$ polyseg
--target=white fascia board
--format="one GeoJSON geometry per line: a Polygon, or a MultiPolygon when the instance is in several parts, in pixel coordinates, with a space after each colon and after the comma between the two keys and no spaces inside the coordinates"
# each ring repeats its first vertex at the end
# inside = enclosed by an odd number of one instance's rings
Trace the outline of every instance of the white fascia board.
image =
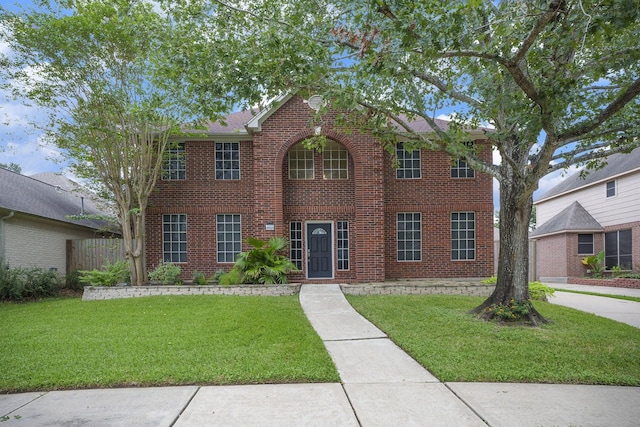
{"type": "Polygon", "coordinates": [[[254,132],[260,132],[262,123],[267,119],[274,113],[285,103],[292,98],[293,94],[292,93],[288,93],[278,97],[274,99],[269,108],[264,109],[257,114],[250,120],[245,124],[246,131],[250,134],[254,132]]]}

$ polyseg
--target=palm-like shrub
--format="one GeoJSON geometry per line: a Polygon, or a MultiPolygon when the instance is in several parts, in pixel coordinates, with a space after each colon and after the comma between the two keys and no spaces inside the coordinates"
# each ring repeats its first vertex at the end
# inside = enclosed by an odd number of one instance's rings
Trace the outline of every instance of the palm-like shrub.
{"type": "Polygon", "coordinates": [[[280,237],[273,237],[266,241],[254,238],[247,239],[247,242],[255,248],[241,253],[237,256],[234,268],[239,270],[242,274],[242,283],[248,283],[273,284],[287,283],[287,273],[299,271],[287,256],[277,254],[287,246],[287,239],[280,237]]]}

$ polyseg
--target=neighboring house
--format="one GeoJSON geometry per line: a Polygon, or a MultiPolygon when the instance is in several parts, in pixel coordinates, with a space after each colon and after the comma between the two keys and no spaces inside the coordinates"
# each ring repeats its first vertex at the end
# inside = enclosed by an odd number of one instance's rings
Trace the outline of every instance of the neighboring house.
{"type": "MultiPolygon", "coordinates": [[[[286,96],[274,107],[254,115],[250,112],[234,113],[225,118],[225,126],[214,122],[201,137],[184,139],[173,151],[173,157],[165,166],[165,179],[159,180],[146,218],[147,264],[151,270],[161,261],[179,263],[184,279],[189,279],[195,270],[211,275],[220,269],[230,269],[238,253],[250,249],[244,241],[250,237],[286,236],[290,243],[289,256],[301,271],[290,276],[291,280],[305,282],[339,281],[344,282],[372,282],[393,279],[440,277],[487,277],[493,273],[493,206],[491,177],[468,168],[464,161],[453,161],[445,154],[422,150],[408,151],[400,144],[397,148],[397,169],[392,158],[373,137],[354,131],[342,131],[334,127],[335,114],[324,115],[321,123],[313,123],[313,111],[301,96],[286,96]],[[322,153],[305,148],[304,142],[318,133],[327,136],[327,144],[322,153]]],[[[480,130],[474,133],[480,156],[491,162],[491,149],[480,130]]],[[[432,132],[424,121],[414,121],[414,129],[420,132],[432,132]]],[[[438,121],[445,128],[448,122],[438,121]]]]}
{"type": "Polygon", "coordinates": [[[76,184],[61,175],[47,173],[28,177],[0,167],[0,264],[11,267],[40,267],[66,274],[66,254],[67,240],[101,237],[114,234],[107,231],[107,222],[95,220],[70,220],[69,216],[84,214],[100,214],[90,199],[82,196],[73,189],[76,184]],[[44,181],[54,182],[53,185],[44,181]]]}
{"type": "Polygon", "coordinates": [[[628,154],[616,154],[609,157],[607,164],[601,169],[589,172],[584,178],[577,172],[552,189],[536,201],[538,228],[529,236],[536,240],[537,254],[537,269],[540,280],[566,280],[571,277],[580,277],[586,275],[586,268],[580,261],[586,256],[595,254],[604,249],[606,254],[605,263],[608,270],[617,265],[624,270],[640,269],[640,148],[628,154]]]}

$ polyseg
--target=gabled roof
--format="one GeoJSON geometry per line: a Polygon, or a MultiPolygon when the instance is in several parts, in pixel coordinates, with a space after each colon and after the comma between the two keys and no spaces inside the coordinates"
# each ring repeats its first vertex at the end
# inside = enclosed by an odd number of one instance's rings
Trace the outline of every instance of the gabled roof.
{"type": "MultiPolygon", "coordinates": [[[[232,113],[226,116],[224,120],[225,124],[218,122],[209,122],[207,126],[207,133],[212,134],[249,134],[256,131],[260,131],[262,123],[266,120],[282,106],[292,98],[292,95],[286,95],[278,98],[272,103],[270,107],[257,112],[254,110],[248,110],[232,113]]],[[[428,133],[433,132],[433,128],[422,117],[414,117],[409,123],[413,131],[421,133],[428,133]]],[[[449,121],[440,119],[434,119],[435,123],[443,130],[448,130],[449,126],[449,121]]],[[[471,132],[474,133],[491,132],[493,129],[485,127],[479,127],[471,132]]],[[[402,120],[406,120],[406,115],[402,114],[399,116],[402,120]]]]}
{"type": "Polygon", "coordinates": [[[624,154],[620,153],[609,156],[607,160],[607,165],[601,169],[589,172],[584,179],[580,175],[580,171],[575,173],[554,187],[538,199],[536,203],[591,185],[622,175],[636,171],[640,171],[640,147],[628,154],[624,154]]]}
{"type": "Polygon", "coordinates": [[[531,233],[529,237],[536,238],[548,235],[570,232],[599,232],[605,229],[576,201],[562,211],[543,224],[531,233]]]}
{"type": "MultiPolygon", "coordinates": [[[[63,177],[58,179],[69,181],[67,185],[52,185],[34,178],[19,174],[0,167],[0,208],[10,211],[18,212],[86,227],[97,230],[105,228],[107,222],[96,220],[71,220],[68,216],[81,214],[83,205],[81,195],[74,191],[67,190],[74,184],[69,180],[63,177]]],[[[84,214],[102,214],[87,202],[84,206],[84,214]]],[[[50,176],[45,175],[44,178],[54,179],[50,176]]]]}

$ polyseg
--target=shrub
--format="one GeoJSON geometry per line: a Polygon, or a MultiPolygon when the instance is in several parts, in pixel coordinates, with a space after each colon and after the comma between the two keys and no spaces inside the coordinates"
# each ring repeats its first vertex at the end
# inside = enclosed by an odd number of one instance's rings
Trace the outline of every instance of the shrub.
{"type": "Polygon", "coordinates": [[[83,290],[83,285],[80,279],[81,275],[79,270],[74,270],[74,271],[66,275],[65,280],[65,288],[75,291],[79,291],[83,290]]]}
{"type": "Polygon", "coordinates": [[[219,276],[218,281],[219,285],[224,286],[237,285],[243,283],[243,274],[239,269],[234,267],[228,272],[224,272],[219,276]]]}
{"type": "MultiPolygon", "coordinates": [[[[549,287],[538,281],[529,282],[529,291],[531,299],[536,300],[547,301],[547,297],[554,295],[554,289],[549,287]]],[[[481,282],[485,284],[497,284],[497,276],[491,276],[490,278],[484,279],[481,282]]]]}
{"type": "Polygon", "coordinates": [[[0,300],[6,300],[21,301],[29,299],[35,299],[57,295],[62,287],[61,281],[55,272],[39,268],[0,268],[0,300]]]}
{"type": "Polygon", "coordinates": [[[604,263],[605,253],[602,249],[598,254],[589,256],[582,258],[582,264],[588,267],[591,272],[593,277],[600,277],[605,267],[604,263]]]}
{"type": "Polygon", "coordinates": [[[234,267],[240,270],[243,276],[243,283],[253,283],[268,284],[287,283],[287,273],[298,271],[297,267],[291,262],[287,256],[276,254],[285,248],[287,243],[286,239],[281,237],[273,237],[266,241],[254,238],[250,238],[246,241],[255,248],[247,252],[243,252],[238,255],[234,267]]]}
{"type": "Polygon", "coordinates": [[[180,284],[182,283],[178,278],[181,272],[181,268],[173,263],[165,263],[161,261],[158,265],[153,271],[149,273],[149,276],[152,281],[160,281],[163,285],[172,284],[180,284]]]}
{"type": "Polygon", "coordinates": [[[534,281],[529,283],[529,291],[531,299],[543,301],[547,301],[548,297],[554,295],[555,291],[554,289],[538,281],[534,281]]]}
{"type": "Polygon", "coordinates": [[[193,281],[194,284],[203,286],[208,284],[205,274],[199,271],[195,270],[193,273],[192,277],[193,281]]]}
{"type": "Polygon", "coordinates": [[[119,283],[130,283],[130,278],[129,263],[125,260],[119,260],[112,264],[108,262],[104,265],[103,265],[101,270],[96,269],[87,271],[88,270],[80,270],[80,282],[94,286],[113,286],[119,283]]]}

